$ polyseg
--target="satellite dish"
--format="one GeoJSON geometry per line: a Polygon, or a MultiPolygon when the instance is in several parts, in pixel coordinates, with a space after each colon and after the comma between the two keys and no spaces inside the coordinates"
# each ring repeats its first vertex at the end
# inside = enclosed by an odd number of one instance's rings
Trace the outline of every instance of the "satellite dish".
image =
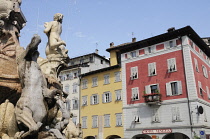
{"type": "Polygon", "coordinates": [[[198,114],[203,114],[203,110],[204,111],[202,106],[197,106],[198,114]]]}

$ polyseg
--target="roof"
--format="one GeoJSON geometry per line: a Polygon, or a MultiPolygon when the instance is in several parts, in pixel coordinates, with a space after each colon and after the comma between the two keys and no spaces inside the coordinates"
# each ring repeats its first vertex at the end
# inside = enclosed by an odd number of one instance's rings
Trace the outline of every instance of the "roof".
{"type": "Polygon", "coordinates": [[[172,31],[156,36],[150,38],[135,42],[131,43],[127,43],[116,46],[106,49],[106,51],[111,52],[109,51],[116,50],[117,50],[121,52],[121,53],[130,51],[149,46],[156,44],[173,39],[179,37],[187,35],[199,48],[205,53],[206,53],[206,55],[210,57],[210,48],[208,46],[200,37],[190,26],[186,26],[186,27],[172,31]]]}
{"type": "Polygon", "coordinates": [[[96,70],[83,74],[80,75],[80,77],[83,77],[94,74],[99,73],[110,70],[118,68],[120,68],[120,65],[116,65],[112,66],[100,69],[96,70]]]}
{"type": "Polygon", "coordinates": [[[70,61],[76,59],[77,59],[90,55],[94,55],[101,58],[102,59],[103,59],[108,62],[109,62],[109,60],[105,58],[106,57],[100,55],[96,53],[91,53],[83,55],[77,57],[71,58],[70,57],[70,61]]]}

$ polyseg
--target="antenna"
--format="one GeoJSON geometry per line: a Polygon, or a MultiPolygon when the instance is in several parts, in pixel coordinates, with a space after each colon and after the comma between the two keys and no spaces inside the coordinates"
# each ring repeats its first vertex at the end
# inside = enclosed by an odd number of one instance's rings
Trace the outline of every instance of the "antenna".
{"type": "Polygon", "coordinates": [[[39,15],[39,7],[38,7],[37,20],[36,32],[38,35],[38,27],[39,15]]]}
{"type": "Polygon", "coordinates": [[[98,43],[96,41],[96,49],[98,49],[98,43]]]}
{"type": "Polygon", "coordinates": [[[132,32],[132,38],[134,38],[134,32],[132,32]]]}

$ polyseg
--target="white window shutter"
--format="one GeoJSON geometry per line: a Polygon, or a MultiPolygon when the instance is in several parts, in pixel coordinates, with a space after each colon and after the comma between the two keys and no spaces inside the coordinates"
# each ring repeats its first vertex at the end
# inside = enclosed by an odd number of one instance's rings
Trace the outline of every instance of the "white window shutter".
{"type": "Polygon", "coordinates": [[[176,121],[176,107],[172,107],[172,121],[176,121]]]}
{"type": "Polygon", "coordinates": [[[137,79],[138,77],[138,67],[136,65],[135,69],[135,73],[137,79]]]}
{"type": "Polygon", "coordinates": [[[169,73],[170,71],[171,63],[171,59],[167,59],[168,71],[169,73]]]}
{"type": "Polygon", "coordinates": [[[156,67],[156,62],[154,62],[153,65],[153,72],[154,70],[156,75],[157,74],[156,67]]]}
{"type": "Polygon", "coordinates": [[[148,66],[148,76],[151,76],[152,74],[152,63],[149,63],[148,66]]]}
{"type": "Polygon", "coordinates": [[[102,103],[106,102],[105,101],[104,98],[105,100],[105,94],[103,92],[102,97],[102,103]]]}
{"type": "Polygon", "coordinates": [[[145,86],[146,95],[147,94],[151,94],[151,90],[150,85],[149,85],[145,86]]]}
{"type": "Polygon", "coordinates": [[[181,119],[180,118],[180,114],[179,107],[176,107],[176,120],[180,121],[181,119]]]}
{"type": "Polygon", "coordinates": [[[99,95],[97,93],[97,104],[99,104],[99,95]]]}
{"type": "Polygon", "coordinates": [[[91,96],[90,99],[90,103],[92,106],[93,102],[93,96],[91,96]]]}
{"type": "Polygon", "coordinates": [[[145,54],[146,54],[150,53],[148,51],[148,47],[143,50],[145,50],[145,54]]]}
{"type": "Polygon", "coordinates": [[[112,100],[112,95],[110,91],[109,93],[109,95],[110,99],[109,97],[110,103],[112,100]]]}
{"type": "Polygon", "coordinates": [[[167,96],[172,96],[171,83],[169,82],[170,83],[166,83],[166,90],[167,96]]]}
{"type": "Polygon", "coordinates": [[[201,82],[199,81],[198,80],[198,85],[199,89],[202,88],[201,82]]]}
{"type": "Polygon", "coordinates": [[[198,63],[196,58],[194,58],[195,66],[196,71],[199,72],[198,63]]]}
{"type": "Polygon", "coordinates": [[[177,70],[176,63],[176,58],[173,58],[173,62],[172,62],[175,69],[176,70],[177,70]]]}
{"type": "Polygon", "coordinates": [[[178,94],[182,94],[182,85],[181,81],[177,81],[178,89],[178,94]]]}
{"type": "Polygon", "coordinates": [[[136,99],[138,96],[138,99],[140,99],[139,94],[139,89],[140,88],[136,87],[136,99]]]}
{"type": "Polygon", "coordinates": [[[210,94],[209,87],[207,85],[206,88],[207,92],[206,90],[208,97],[209,100],[210,98],[210,94]]]}

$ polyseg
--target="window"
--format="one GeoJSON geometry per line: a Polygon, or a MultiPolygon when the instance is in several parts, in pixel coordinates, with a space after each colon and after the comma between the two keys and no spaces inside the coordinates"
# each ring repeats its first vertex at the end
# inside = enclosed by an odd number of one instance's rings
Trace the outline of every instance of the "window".
{"type": "Polygon", "coordinates": [[[87,116],[83,117],[82,118],[82,128],[87,128],[87,116]]]}
{"type": "Polygon", "coordinates": [[[73,83],[73,93],[77,93],[77,83],[75,83],[77,82],[73,83]]]}
{"type": "Polygon", "coordinates": [[[82,106],[87,106],[87,96],[82,96],[82,106]]]}
{"type": "Polygon", "coordinates": [[[98,123],[98,117],[99,116],[95,115],[93,116],[92,117],[92,128],[97,128],[98,126],[97,121],[98,123]]]}
{"type": "Polygon", "coordinates": [[[176,59],[174,58],[170,58],[172,59],[167,59],[168,68],[168,72],[172,72],[177,71],[176,66],[176,59]]]}
{"type": "Polygon", "coordinates": [[[155,52],[155,48],[157,47],[154,46],[150,46],[146,48],[145,49],[145,53],[148,54],[155,52]]]}
{"type": "Polygon", "coordinates": [[[131,80],[138,79],[138,67],[137,66],[135,67],[131,67],[131,77],[130,75],[131,79],[131,80]]]}
{"type": "Polygon", "coordinates": [[[77,119],[77,116],[73,116],[72,119],[72,121],[76,126],[77,122],[76,124],[77,119]]]}
{"type": "Polygon", "coordinates": [[[136,57],[136,51],[132,51],[130,54],[132,58],[136,57]]]}
{"type": "Polygon", "coordinates": [[[173,96],[182,94],[182,85],[181,81],[175,81],[167,83],[166,84],[166,90],[167,96],[173,96]]]}
{"type": "Polygon", "coordinates": [[[101,60],[101,64],[103,64],[103,60],[101,60]]]}
{"type": "Polygon", "coordinates": [[[180,122],[181,121],[180,114],[179,107],[172,107],[172,121],[175,122],[180,122]]]}
{"type": "Polygon", "coordinates": [[[172,48],[174,47],[174,42],[173,41],[169,41],[169,47],[172,48]]]}
{"type": "Polygon", "coordinates": [[[198,81],[198,86],[200,95],[203,96],[203,92],[206,92],[202,89],[202,85],[200,81],[198,81]]]}
{"type": "Polygon", "coordinates": [[[140,118],[140,111],[135,111],[134,113],[133,111],[134,118],[133,122],[136,123],[141,123],[140,118]]]}
{"type": "Polygon", "coordinates": [[[152,62],[154,63],[149,63],[148,66],[148,75],[151,76],[152,76],[156,75],[156,62],[152,62]]]}
{"type": "Polygon", "coordinates": [[[205,78],[208,78],[208,73],[207,69],[203,64],[202,66],[203,74],[205,78]]]}
{"type": "Polygon", "coordinates": [[[152,84],[154,85],[149,85],[145,86],[145,90],[146,94],[150,94],[159,93],[159,88],[158,84],[152,84]]]}
{"type": "Polygon", "coordinates": [[[98,104],[99,102],[99,98],[97,94],[94,94],[92,95],[90,100],[92,105],[98,104]]]}
{"type": "Polygon", "coordinates": [[[121,72],[120,71],[118,72],[113,73],[115,74],[115,82],[117,82],[121,81],[121,72]]]}
{"type": "Polygon", "coordinates": [[[103,103],[106,103],[111,102],[112,98],[112,96],[110,92],[104,92],[102,96],[103,103]]]}
{"type": "Polygon", "coordinates": [[[194,57],[195,67],[196,71],[199,72],[198,63],[197,59],[195,58],[194,57]]]}
{"type": "Polygon", "coordinates": [[[104,117],[104,127],[110,127],[110,114],[105,114],[104,117]]]}
{"type": "Polygon", "coordinates": [[[98,81],[97,77],[93,77],[95,78],[92,78],[92,87],[94,87],[98,85],[98,81]]]}
{"type": "Polygon", "coordinates": [[[206,90],[208,97],[209,100],[210,98],[210,93],[209,88],[210,87],[206,86],[206,90]]]}
{"type": "Polygon", "coordinates": [[[116,116],[116,126],[122,126],[122,113],[117,113],[116,116]]]}
{"type": "Polygon", "coordinates": [[[67,93],[69,93],[69,85],[67,85],[69,84],[65,85],[65,90],[63,90],[67,93]]]}
{"type": "Polygon", "coordinates": [[[78,99],[72,99],[73,105],[73,109],[76,110],[78,109],[78,99]]]}
{"type": "Polygon", "coordinates": [[[115,101],[119,101],[122,100],[121,95],[121,90],[115,90],[115,93],[116,97],[115,101]]]}
{"type": "Polygon", "coordinates": [[[139,88],[137,87],[133,88],[132,89],[132,94],[131,98],[133,101],[138,100],[139,100],[139,88]]]}
{"type": "Polygon", "coordinates": [[[90,59],[90,63],[93,63],[94,61],[93,56],[90,56],[89,61],[90,59]]]}
{"type": "Polygon", "coordinates": [[[106,75],[104,75],[104,84],[109,84],[111,82],[109,81],[110,75],[108,74],[106,75]]]}
{"type": "Polygon", "coordinates": [[[82,89],[86,89],[87,87],[88,81],[89,80],[85,79],[83,80],[82,81],[82,89]]]}
{"type": "Polygon", "coordinates": [[[159,123],[160,122],[159,113],[158,109],[156,108],[154,109],[153,109],[152,122],[155,123],[159,123]]]}
{"type": "Polygon", "coordinates": [[[73,77],[74,79],[78,77],[78,71],[74,71],[76,72],[73,72],[73,77]]]}

